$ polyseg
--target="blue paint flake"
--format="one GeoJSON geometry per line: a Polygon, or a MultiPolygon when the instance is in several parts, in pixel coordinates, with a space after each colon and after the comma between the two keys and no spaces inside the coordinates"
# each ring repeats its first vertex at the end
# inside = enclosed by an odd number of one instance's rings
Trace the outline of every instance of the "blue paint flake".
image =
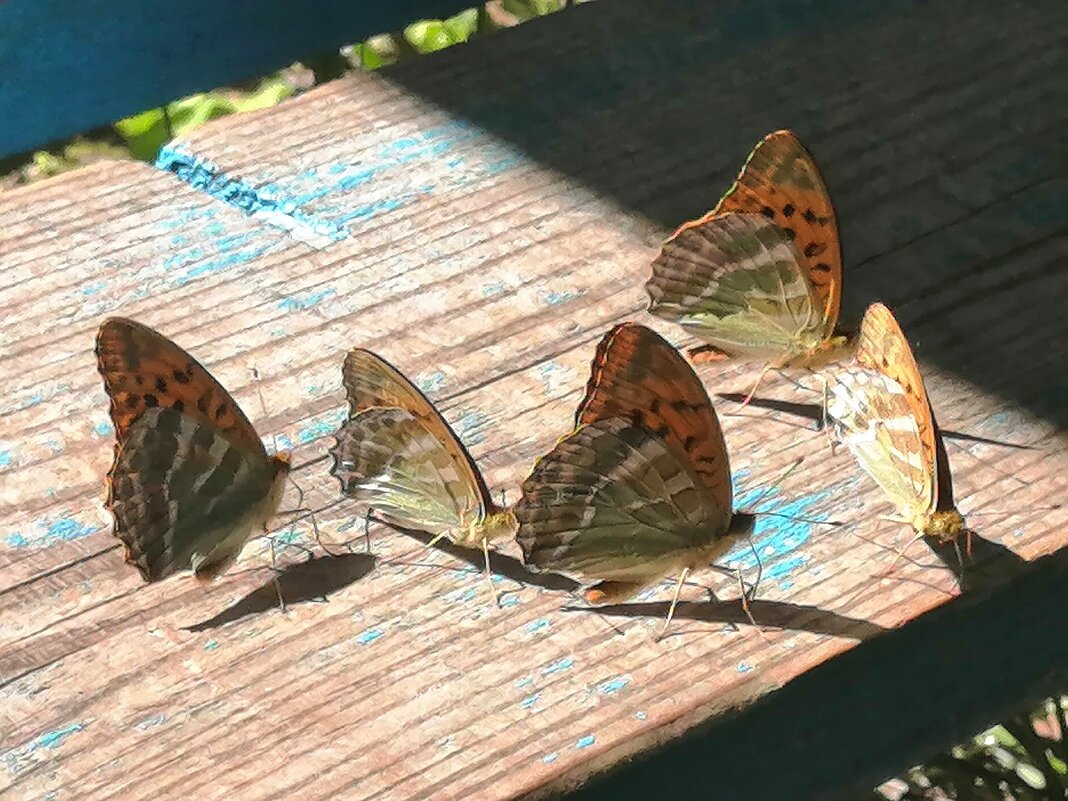
{"type": "Polygon", "coordinates": [[[482,285],[480,293],[483,298],[488,298],[495,297],[505,292],[506,288],[503,282],[498,281],[482,285]]]}
{"type": "Polygon", "coordinates": [[[546,618],[541,618],[527,625],[524,630],[528,633],[535,633],[549,628],[551,625],[550,621],[546,618]]]}
{"type": "Polygon", "coordinates": [[[302,444],[306,444],[318,438],[332,434],[340,425],[347,416],[349,410],[343,409],[334,412],[324,419],[310,424],[299,431],[297,435],[298,441],[302,444]]]}
{"type": "Polygon", "coordinates": [[[192,187],[241,210],[248,215],[257,215],[265,221],[283,227],[297,239],[342,241],[348,233],[337,225],[301,212],[294,202],[272,194],[269,190],[254,187],[239,179],[230,177],[211,162],[183,151],[180,145],[163,145],[154,164],[158,169],[175,174],[178,178],[192,187]]]}
{"type": "Polygon", "coordinates": [[[519,597],[513,594],[511,594],[504,597],[500,600],[500,606],[504,608],[516,606],[519,604],[519,597]]]}
{"type": "Polygon", "coordinates": [[[307,293],[301,296],[288,297],[280,301],[278,305],[283,310],[288,312],[306,310],[315,306],[327,299],[336,295],[336,291],[332,288],[328,288],[314,293],[307,293]]]}
{"type": "Polygon", "coordinates": [[[643,711],[639,711],[635,713],[635,718],[638,720],[643,721],[647,719],[647,713],[643,711]]]}
{"type": "Polygon", "coordinates": [[[558,756],[557,752],[553,752],[543,756],[541,761],[545,764],[551,764],[557,760],[558,756]]]}
{"type": "Polygon", "coordinates": [[[481,443],[485,440],[486,432],[490,419],[488,415],[480,410],[472,410],[461,413],[456,425],[457,432],[466,445],[476,445],[481,443]]]}
{"type": "Polygon", "coordinates": [[[532,684],[534,680],[533,676],[528,676],[514,681],[514,685],[517,689],[521,689],[528,686],[532,684]]]}
{"type": "Polygon", "coordinates": [[[737,672],[742,673],[747,673],[751,671],[752,667],[748,663],[743,661],[738,664],[737,668],[737,672]]]}
{"type": "Polygon", "coordinates": [[[74,723],[42,735],[21,746],[0,754],[0,764],[4,765],[10,775],[15,776],[32,767],[37,762],[31,758],[35,752],[41,749],[58,749],[68,737],[85,729],[86,724],[80,723],[74,723]]]}
{"type": "Polygon", "coordinates": [[[593,734],[582,737],[575,744],[576,749],[584,749],[596,744],[596,738],[593,734]]]}
{"type": "Polygon", "coordinates": [[[548,675],[572,668],[574,664],[574,660],[569,657],[557,661],[546,667],[541,671],[543,675],[548,675]]]}
{"type": "Polygon", "coordinates": [[[436,371],[424,377],[417,378],[416,385],[425,393],[430,393],[439,390],[444,384],[446,380],[445,374],[440,371],[436,371]]]}
{"type": "Polygon", "coordinates": [[[633,679],[628,675],[624,675],[600,684],[597,689],[600,694],[605,695],[612,695],[624,689],[633,679]]]}
{"type": "Polygon", "coordinates": [[[366,645],[372,643],[384,635],[383,631],[376,629],[369,629],[356,637],[357,642],[362,645],[366,645]]]}
{"type": "Polygon", "coordinates": [[[13,460],[13,456],[10,450],[0,450],[0,469],[6,468],[12,464],[13,460]]]}
{"type": "Polygon", "coordinates": [[[146,719],[138,723],[136,727],[139,731],[143,731],[161,725],[167,721],[167,716],[164,714],[159,714],[146,719]]]}
{"type": "Polygon", "coordinates": [[[212,651],[218,649],[221,645],[215,640],[213,639],[206,642],[203,647],[205,651],[212,651]]]}
{"type": "Polygon", "coordinates": [[[114,430],[112,423],[109,421],[98,421],[93,427],[93,432],[97,435],[102,437],[110,435],[114,430]]]}
{"type": "Polygon", "coordinates": [[[107,282],[100,281],[82,287],[81,292],[82,295],[87,297],[96,295],[103,291],[107,286],[107,282]]]}
{"type": "Polygon", "coordinates": [[[521,708],[526,709],[530,709],[537,703],[540,698],[540,693],[535,693],[523,699],[520,703],[521,708]]]}
{"type": "Polygon", "coordinates": [[[4,540],[9,547],[47,547],[62,541],[70,541],[80,539],[94,533],[98,530],[98,526],[85,524],[71,517],[63,517],[49,522],[43,520],[36,523],[36,532],[27,533],[20,531],[9,533],[4,540]]]}
{"type": "Polygon", "coordinates": [[[550,291],[540,291],[538,294],[540,300],[544,303],[551,306],[556,306],[575,299],[581,296],[582,292],[562,291],[564,292],[550,291]]]}

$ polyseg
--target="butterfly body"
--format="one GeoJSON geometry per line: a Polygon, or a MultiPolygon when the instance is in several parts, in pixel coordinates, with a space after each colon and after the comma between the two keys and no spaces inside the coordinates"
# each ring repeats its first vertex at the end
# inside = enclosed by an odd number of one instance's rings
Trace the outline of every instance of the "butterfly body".
{"type": "Polygon", "coordinates": [[[763,361],[773,368],[802,367],[813,369],[850,355],[850,338],[837,330],[841,289],[841,254],[833,207],[814,161],[790,131],[779,131],[765,137],[753,150],[734,184],[709,214],[680,226],[666,242],[652,265],[652,275],[646,285],[650,313],[678,323],[728,358],[763,361]]]}
{"type": "Polygon", "coordinates": [[[281,501],[290,465],[287,453],[268,456],[258,435],[228,392],[190,355],[153,329],[123,318],[110,318],[102,324],[97,337],[98,366],[111,400],[110,413],[117,433],[114,460],[107,478],[107,505],[115,519],[115,534],[124,544],[126,561],[136,565],[145,581],[155,581],[189,569],[203,582],[221,575],[231,565],[250,536],[266,530],[281,501]]]}
{"type": "Polygon", "coordinates": [[[374,509],[375,515],[399,527],[446,537],[460,546],[484,549],[488,542],[510,535],[516,526],[512,514],[493,503],[479,471],[457,436],[421,392],[393,366],[369,351],[354,348],[347,357],[342,371],[350,407],[349,417],[336,434],[333,474],[341,483],[343,493],[374,509]]]}
{"type": "Polygon", "coordinates": [[[577,428],[535,464],[514,511],[520,527],[516,537],[528,566],[572,572],[594,582],[585,595],[593,603],[606,603],[627,598],[665,576],[712,563],[752,528],[753,516],[732,513],[731,489],[723,435],[702,384],[678,352],[651,330],[633,323],[614,327],[599,344],[586,394],[576,417],[577,428]]]}
{"type": "Polygon", "coordinates": [[[919,370],[909,346],[890,310],[881,304],[872,304],[865,313],[857,342],[856,362],[832,373],[828,387],[830,395],[828,413],[834,422],[836,437],[850,449],[862,467],[887,494],[904,520],[919,533],[949,543],[968,531],[964,519],[954,505],[951,475],[945,450],[919,370]]]}

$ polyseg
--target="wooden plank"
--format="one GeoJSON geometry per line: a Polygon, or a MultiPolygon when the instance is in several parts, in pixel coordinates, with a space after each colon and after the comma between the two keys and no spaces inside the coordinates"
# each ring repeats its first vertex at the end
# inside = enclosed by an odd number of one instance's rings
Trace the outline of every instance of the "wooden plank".
{"type": "Polygon", "coordinates": [[[149,0],[117,3],[112,0],[88,0],[74,4],[58,0],[8,0],[0,4],[0,99],[4,108],[16,110],[18,123],[0,127],[0,158],[21,153],[117,120],[180,97],[259,76],[305,58],[321,55],[378,33],[392,31],[421,18],[444,18],[469,6],[460,0],[391,0],[387,2],[352,2],[325,0],[316,3],[189,0],[164,9],[149,0]]]}
{"type": "MultiPolygon", "coordinates": [[[[1064,374],[1055,370],[1066,322],[1053,310],[1063,293],[1065,104],[1050,102],[1058,90],[1052,5],[890,3],[865,17],[838,17],[836,4],[774,3],[773,13],[796,20],[796,30],[730,4],[669,17],[623,1],[578,10],[409,67],[333,84],[268,112],[219,122],[167,154],[167,168],[217,194],[196,194],[169,175],[93,170],[0,201],[6,320],[0,334],[2,478],[0,552],[1,787],[21,797],[144,798],[183,792],[225,798],[289,797],[406,799],[512,797],[578,778],[777,687],[840,652],[951,598],[957,580],[923,555],[890,580],[872,580],[909,534],[876,518],[890,508],[850,459],[794,414],[721,405],[743,506],[800,454],[807,462],[760,505],[793,517],[847,519],[842,530],[764,517],[757,536],[766,578],[753,612],[768,630],[758,637],[735,602],[704,605],[691,587],[674,636],[654,643],[669,591],[662,587],[603,616],[569,610],[568,582],[525,575],[510,544],[494,560],[507,606],[491,611],[471,553],[427,550],[414,538],[373,530],[373,554],[295,564],[284,580],[292,610],[274,611],[265,545],[253,543],[227,578],[205,589],[183,579],[145,588],[122,562],[97,497],[110,452],[104,399],[91,355],[91,331],[114,309],[157,326],[200,357],[236,395],[262,432],[295,446],[296,475],[327,542],[341,542],[361,529],[322,460],[343,410],[338,368],[346,348],[374,347],[422,382],[471,447],[492,486],[513,493],[533,460],[567,430],[596,339],[611,322],[642,315],[644,277],[659,238],[680,219],[709,205],[761,132],[794,125],[825,168],[844,225],[847,314],[879,295],[898,307],[930,376],[929,389],[946,429],[1029,446],[1022,450],[967,439],[950,451],[962,508],[979,528],[982,569],[1062,549],[1065,511],[1043,508],[1064,492],[1066,452],[1057,403],[1064,374]],[[967,9],[951,42],[916,49],[945,18],[967,9]],[[774,75],[808,74],[804,90],[767,89],[774,75]],[[235,197],[252,218],[214,199],[235,197]],[[1005,36],[1004,12],[1021,37],[1005,36]],[[985,124],[1011,115],[1013,128],[985,124]]],[[[708,366],[701,371],[712,392],[749,389],[755,369],[708,366]]],[[[775,378],[765,394],[796,403],[814,398],[775,378]]],[[[300,542],[311,542],[307,519],[290,526],[300,542]]],[[[700,577],[732,599],[730,580],[700,577]]],[[[652,323],[681,345],[677,330],[652,323]]]]}

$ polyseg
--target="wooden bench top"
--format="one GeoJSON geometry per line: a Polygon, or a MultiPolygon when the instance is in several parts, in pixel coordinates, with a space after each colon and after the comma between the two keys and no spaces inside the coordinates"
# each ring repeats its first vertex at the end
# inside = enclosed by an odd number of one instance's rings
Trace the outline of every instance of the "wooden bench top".
{"type": "MultiPolygon", "coordinates": [[[[1068,230],[1068,105],[1063,102],[1065,6],[1055,2],[887,2],[862,11],[843,1],[655,5],[622,1],[589,5],[383,72],[340,80],[270,110],[215,122],[163,153],[160,166],[102,164],[0,197],[0,796],[16,798],[493,799],[552,793],[628,756],[772,691],[863,641],[918,617],[959,593],[955,558],[915,544],[893,577],[875,578],[913,534],[878,518],[891,508],[874,484],[797,409],[744,408],[714,395],[748,391],[759,365],[700,367],[724,422],[741,509],[803,455],[806,462],[762,500],[758,508],[799,519],[761,518],[756,539],[765,574],[753,611],[763,633],[746,623],[733,580],[710,571],[697,577],[725,600],[706,604],[700,587],[686,587],[671,637],[655,642],[671,594],[668,584],[603,614],[582,610],[568,580],[527,574],[512,543],[493,558],[504,606],[490,609],[477,554],[372,526],[371,550],[333,558],[282,548],[288,613],[277,610],[266,542],[254,540],[228,575],[205,589],[184,576],[146,587],[123,559],[101,499],[113,438],[92,350],[96,326],[111,313],[152,324],[199,358],[236,397],[262,434],[294,449],[295,475],[327,544],[358,538],[364,526],[329,475],[326,451],[345,412],[339,369],[349,347],[374,348],[422,384],[471,449],[493,489],[515,494],[533,461],[568,431],[596,342],[611,323],[638,318],[683,347],[694,343],[643,312],[648,264],[667,231],[711,206],[764,132],[793,127],[820,161],[839,214],[845,254],[844,318],[850,322],[876,297],[893,306],[918,353],[947,442],[961,510],[977,530],[975,575],[991,586],[1068,543],[1062,499],[1068,482],[1065,235],[1068,230]]],[[[771,375],[760,398],[812,405],[818,397],[771,375]]],[[[308,518],[281,519],[282,538],[315,548],[308,518]]],[[[751,567],[753,555],[739,548],[728,562],[751,567]]],[[[758,770],[747,797],[764,798],[758,770]]]]}

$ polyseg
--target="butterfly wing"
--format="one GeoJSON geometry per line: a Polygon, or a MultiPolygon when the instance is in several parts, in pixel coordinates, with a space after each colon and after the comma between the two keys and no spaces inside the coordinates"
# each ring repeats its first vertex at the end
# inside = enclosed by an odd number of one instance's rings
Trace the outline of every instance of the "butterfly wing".
{"type": "Polygon", "coordinates": [[[284,487],[284,470],[278,470],[273,462],[231,440],[226,433],[175,409],[158,406],[147,409],[127,426],[110,475],[108,504],[115,516],[115,534],[125,544],[127,561],[136,565],[146,581],[156,581],[181,570],[192,569],[199,579],[212,578],[224,572],[236,558],[252,531],[265,525],[277,509],[284,487]]]}
{"type": "Polygon", "coordinates": [[[380,511],[390,504],[399,505],[397,525],[429,531],[456,516],[467,524],[478,524],[496,510],[484,481],[474,461],[455,433],[429,400],[398,370],[376,354],[363,349],[352,349],[343,364],[343,380],[350,406],[349,420],[342,428],[334,451],[335,465],[333,472],[342,481],[343,491],[348,486],[380,511]],[[399,449],[397,458],[407,460],[407,472],[395,473],[389,482],[379,482],[373,494],[359,488],[360,482],[350,477],[354,470],[367,478],[384,475],[380,470],[387,465],[381,452],[387,442],[399,449]],[[410,419],[402,423],[400,417],[373,416],[360,423],[363,416],[376,409],[402,409],[410,419]],[[413,506],[410,497],[413,492],[429,492],[433,494],[413,506]],[[370,436],[369,451],[361,456],[359,446],[361,436],[370,436]],[[438,470],[437,480],[423,473],[438,470]],[[417,482],[413,485],[403,485],[406,476],[417,482]],[[410,444],[403,441],[405,434],[414,438],[410,444]],[[446,508],[454,511],[442,517],[446,508]],[[346,463],[354,465],[352,469],[343,467],[346,463]]]}
{"type": "Polygon", "coordinates": [[[116,432],[117,448],[121,447],[130,426],[149,408],[174,408],[202,425],[224,433],[230,440],[250,453],[266,454],[259,436],[248,419],[226,389],[195,359],[176,344],[153,329],[126,318],[108,318],[100,327],[96,341],[98,368],[111,401],[110,413],[116,432]]]}
{"type": "Polygon", "coordinates": [[[639,585],[653,581],[680,567],[706,563],[727,550],[733,540],[726,535],[730,512],[714,497],[684,451],[622,417],[608,417],[581,426],[538,462],[524,484],[514,513],[519,523],[517,538],[527,564],[543,568],[571,571],[593,579],[639,585]]]}
{"type": "Polygon", "coordinates": [[[932,472],[924,459],[922,433],[905,390],[889,376],[861,365],[834,371],[828,379],[828,414],[834,420],[838,437],[852,452],[860,465],[886,493],[905,519],[911,521],[932,507],[934,486],[932,472]]]}
{"type": "Polygon", "coordinates": [[[422,421],[406,409],[379,407],[366,410],[349,419],[337,433],[337,443],[332,452],[335,462],[332,472],[341,482],[343,493],[373,507],[377,515],[400,527],[425,531],[436,534],[459,530],[467,523],[478,519],[480,508],[468,478],[461,470],[463,464],[422,421]]]}
{"type": "Polygon", "coordinates": [[[127,560],[136,564],[146,580],[153,581],[190,567],[199,579],[220,575],[234,560],[252,531],[264,525],[278,508],[290,462],[280,454],[269,459],[257,433],[229,393],[189,354],[154,329],[124,318],[110,318],[101,325],[95,342],[99,368],[110,400],[110,413],[116,432],[115,458],[108,476],[107,506],[115,516],[115,534],[126,544],[127,560]]]}
{"type": "Polygon", "coordinates": [[[645,287],[651,299],[649,311],[657,316],[677,322],[730,356],[786,363],[798,354],[816,346],[830,334],[821,301],[807,277],[794,244],[783,229],[760,214],[726,212],[680,228],[665,244],[652,265],[652,275],[645,287]]]}
{"type": "Polygon", "coordinates": [[[721,427],[703,384],[679,352],[650,328],[634,323],[624,323],[613,328],[601,339],[593,361],[585,396],[576,415],[576,427],[612,417],[621,417],[656,434],[685,457],[715,502],[721,516],[716,522],[724,527],[729,523],[733,502],[726,446],[721,427]]]}
{"type": "Polygon", "coordinates": [[[733,185],[708,216],[730,212],[761,214],[782,229],[792,241],[815,291],[819,308],[829,323],[828,336],[838,320],[842,279],[841,248],[834,210],[821,174],[812,157],[792,132],[781,130],[769,134],[754,148],[733,185]]]}

